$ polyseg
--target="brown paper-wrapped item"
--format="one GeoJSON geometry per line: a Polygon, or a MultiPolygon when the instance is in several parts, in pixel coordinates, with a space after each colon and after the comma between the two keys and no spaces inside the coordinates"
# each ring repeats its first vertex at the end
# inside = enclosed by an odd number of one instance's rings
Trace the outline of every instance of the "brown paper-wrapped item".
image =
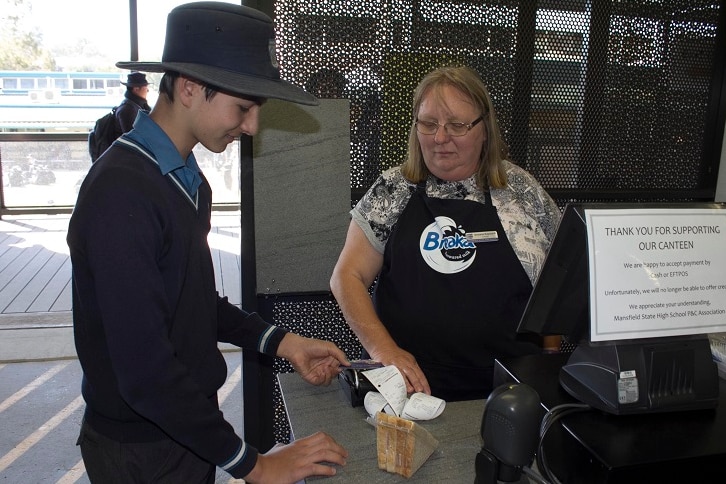
{"type": "Polygon", "coordinates": [[[377,445],[378,467],[392,473],[396,473],[408,478],[412,476],[424,463],[438,446],[438,441],[424,428],[412,421],[379,412],[376,415],[377,432],[377,445]]]}

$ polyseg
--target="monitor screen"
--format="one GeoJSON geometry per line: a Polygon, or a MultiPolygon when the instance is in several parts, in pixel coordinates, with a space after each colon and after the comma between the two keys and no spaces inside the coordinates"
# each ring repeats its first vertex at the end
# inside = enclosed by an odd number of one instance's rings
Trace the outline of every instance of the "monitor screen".
{"type": "Polygon", "coordinates": [[[550,335],[562,335],[569,343],[576,344],[589,337],[589,300],[587,236],[583,204],[568,204],[565,208],[561,221],[520,322],[518,331],[535,333],[543,336],[550,335]]]}

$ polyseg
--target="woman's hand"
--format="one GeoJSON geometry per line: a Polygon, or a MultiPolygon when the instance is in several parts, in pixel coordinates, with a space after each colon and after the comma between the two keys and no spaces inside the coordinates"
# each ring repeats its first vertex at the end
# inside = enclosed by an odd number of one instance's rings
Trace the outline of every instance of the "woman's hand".
{"type": "Polygon", "coordinates": [[[431,391],[427,380],[422,370],[417,363],[415,357],[410,353],[395,345],[369,353],[372,359],[380,362],[387,366],[391,365],[396,366],[403,376],[407,387],[407,393],[422,392],[430,395],[431,391]]]}

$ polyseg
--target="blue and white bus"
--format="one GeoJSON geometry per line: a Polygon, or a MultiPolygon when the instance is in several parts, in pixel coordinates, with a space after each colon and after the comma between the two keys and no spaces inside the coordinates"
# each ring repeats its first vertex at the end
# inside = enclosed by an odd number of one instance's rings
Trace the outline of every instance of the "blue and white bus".
{"type": "Polygon", "coordinates": [[[10,132],[87,131],[92,128],[96,120],[122,101],[125,88],[121,83],[124,74],[117,72],[63,72],[41,71],[0,71],[0,132],[10,132]]]}

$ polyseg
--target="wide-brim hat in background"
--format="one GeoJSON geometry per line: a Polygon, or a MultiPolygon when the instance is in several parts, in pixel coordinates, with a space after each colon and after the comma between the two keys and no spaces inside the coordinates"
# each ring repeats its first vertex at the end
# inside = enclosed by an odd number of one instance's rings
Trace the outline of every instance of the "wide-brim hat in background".
{"type": "Polygon", "coordinates": [[[133,72],[127,75],[127,82],[121,82],[123,85],[131,87],[141,87],[146,86],[149,84],[144,73],[138,72],[133,72]]]}
{"type": "Polygon", "coordinates": [[[175,71],[189,76],[233,94],[280,99],[306,105],[319,105],[317,98],[298,87],[281,79],[276,57],[273,22],[267,15],[253,8],[218,2],[194,2],[176,7],[168,14],[164,49],[161,62],[119,62],[115,65],[120,68],[149,72],[175,71]]]}

